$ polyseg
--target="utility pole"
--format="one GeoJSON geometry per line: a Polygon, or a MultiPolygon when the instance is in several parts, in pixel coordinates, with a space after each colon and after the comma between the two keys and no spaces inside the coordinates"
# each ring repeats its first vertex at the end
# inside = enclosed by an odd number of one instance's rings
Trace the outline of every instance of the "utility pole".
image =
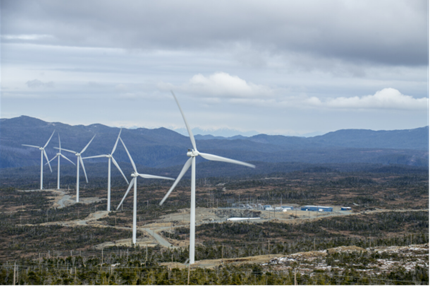
{"type": "Polygon", "coordinates": [[[13,279],[13,285],[16,285],[16,261],[14,264],[13,279]]]}
{"type": "Polygon", "coordinates": [[[190,285],[190,263],[189,261],[188,274],[188,280],[187,285],[190,285]]]}

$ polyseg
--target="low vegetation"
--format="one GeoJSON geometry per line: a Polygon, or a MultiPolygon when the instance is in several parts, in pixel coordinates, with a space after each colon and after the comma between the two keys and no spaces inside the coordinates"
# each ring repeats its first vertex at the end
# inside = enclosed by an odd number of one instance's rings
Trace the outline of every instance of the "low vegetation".
{"type": "MultiPolygon", "coordinates": [[[[189,283],[202,284],[293,284],[296,275],[297,284],[426,284],[428,280],[428,266],[420,264],[411,269],[381,271],[375,268],[373,273],[361,270],[359,264],[369,269],[380,259],[403,261],[402,254],[377,252],[377,247],[421,245],[429,243],[428,174],[422,171],[398,172],[396,168],[380,172],[359,171],[349,172],[340,172],[330,168],[318,167],[307,170],[286,173],[276,172],[270,175],[239,178],[210,178],[197,180],[197,206],[212,208],[230,206],[234,203],[250,203],[300,205],[305,204],[351,206],[355,215],[339,217],[329,217],[312,220],[304,219],[287,223],[275,220],[259,223],[206,223],[197,227],[196,259],[234,259],[251,256],[273,254],[287,256],[309,251],[316,252],[343,246],[357,247],[368,250],[362,253],[329,253],[323,258],[317,258],[311,262],[305,259],[290,263],[222,265],[212,269],[192,269],[189,283]],[[315,267],[319,263],[334,270],[329,271],[315,267]],[[316,270],[306,271],[306,265],[312,265],[316,270]]],[[[50,191],[22,192],[23,181],[18,181],[0,189],[0,284],[13,284],[14,268],[16,283],[37,284],[186,284],[188,279],[187,269],[171,269],[161,264],[169,262],[185,263],[189,254],[187,248],[166,249],[158,246],[145,248],[107,247],[102,250],[95,247],[102,243],[131,237],[131,231],[113,227],[130,227],[132,222],[132,197],[130,193],[122,208],[99,220],[104,225],[97,227],[88,225],[72,227],[47,224],[83,219],[96,211],[106,210],[106,200],[87,204],[76,204],[61,208],[53,208],[54,198],[50,191]]],[[[163,206],[158,205],[169,187],[169,183],[150,181],[138,186],[138,226],[157,222],[161,217],[190,207],[190,181],[185,177],[163,206]]],[[[82,186],[81,198],[96,197],[104,199],[106,195],[106,179],[100,178],[82,186]]],[[[115,209],[122,198],[127,187],[121,178],[116,178],[113,185],[111,209],[115,209]]],[[[161,234],[172,241],[187,241],[189,234],[189,227],[176,227],[161,234]]]]}

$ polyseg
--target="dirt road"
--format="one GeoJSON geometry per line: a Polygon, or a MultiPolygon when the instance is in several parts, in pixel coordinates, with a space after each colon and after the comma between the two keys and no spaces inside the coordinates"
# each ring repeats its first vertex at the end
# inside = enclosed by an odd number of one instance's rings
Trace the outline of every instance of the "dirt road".
{"type": "MultiPolygon", "coordinates": [[[[156,239],[157,243],[161,245],[162,246],[169,248],[173,247],[174,246],[167,241],[161,236],[153,230],[152,230],[148,228],[144,228],[145,231],[154,238],[156,239]]],[[[163,230],[165,228],[160,228],[159,231],[163,230]]]]}
{"type": "MultiPolygon", "coordinates": [[[[107,211],[98,211],[94,213],[90,213],[86,218],[82,220],[62,221],[56,221],[52,222],[42,223],[39,225],[58,225],[70,227],[79,226],[83,226],[88,225],[89,222],[94,222],[100,219],[108,216],[109,212],[107,211]]],[[[30,225],[32,224],[27,224],[30,225]]]]}

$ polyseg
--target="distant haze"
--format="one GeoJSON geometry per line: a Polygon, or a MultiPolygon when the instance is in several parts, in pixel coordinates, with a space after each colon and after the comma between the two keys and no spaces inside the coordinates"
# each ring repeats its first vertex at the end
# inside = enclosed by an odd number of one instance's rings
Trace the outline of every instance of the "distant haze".
{"type": "MultiPolygon", "coordinates": [[[[193,128],[192,131],[194,135],[200,134],[201,135],[209,135],[226,137],[230,137],[238,135],[245,136],[251,136],[259,134],[258,132],[254,131],[250,131],[242,132],[238,130],[228,129],[203,130],[199,128],[193,128]]],[[[188,136],[188,133],[186,128],[179,128],[173,130],[183,135],[188,136]]]]}

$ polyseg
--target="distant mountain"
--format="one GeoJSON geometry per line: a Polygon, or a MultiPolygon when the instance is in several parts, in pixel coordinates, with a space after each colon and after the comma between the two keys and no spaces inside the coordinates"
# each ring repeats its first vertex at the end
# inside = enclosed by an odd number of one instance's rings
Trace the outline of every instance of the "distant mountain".
{"type": "Polygon", "coordinates": [[[203,135],[197,134],[199,135],[194,135],[195,139],[198,140],[211,140],[215,139],[220,140],[231,140],[242,139],[246,140],[250,137],[246,137],[241,135],[237,135],[230,137],[215,136],[211,135],[203,135]]]}
{"type": "Polygon", "coordinates": [[[261,143],[285,146],[302,149],[306,148],[333,147],[356,148],[374,148],[399,149],[428,150],[429,129],[427,125],[426,127],[404,130],[382,131],[376,131],[360,129],[352,129],[340,130],[322,135],[313,137],[297,137],[277,135],[269,135],[261,134],[249,137],[249,140],[261,143]]]}
{"type": "MultiPolygon", "coordinates": [[[[416,128],[418,129],[386,131],[356,130],[341,130],[314,137],[301,137],[259,134],[251,137],[235,136],[227,138],[209,135],[196,135],[198,150],[243,161],[275,163],[280,162],[300,162],[310,164],[362,163],[381,164],[394,164],[416,166],[428,166],[428,127],[416,128]]],[[[36,166],[40,163],[40,150],[21,146],[25,144],[43,146],[54,129],[56,132],[47,148],[48,157],[53,157],[57,151],[53,147],[58,147],[58,133],[61,137],[62,148],[80,151],[96,133],[95,139],[83,155],[87,156],[110,153],[120,129],[99,124],[73,126],[57,122],[47,122],[26,116],[7,119],[0,119],[0,168],[36,166]]],[[[152,129],[138,128],[136,129],[123,129],[121,136],[137,164],[152,168],[163,168],[185,164],[187,149],[191,147],[189,138],[171,130],[164,128],[152,129]]],[[[115,154],[117,161],[130,164],[123,147],[119,145],[115,154]]],[[[92,159],[88,163],[104,162],[104,159],[92,159]]],[[[63,153],[75,161],[71,153],[63,153]]],[[[198,162],[206,161],[199,157],[198,162]]]]}
{"type": "MultiPolygon", "coordinates": [[[[245,136],[249,136],[256,135],[259,133],[255,131],[250,131],[242,132],[237,130],[225,128],[207,130],[199,128],[192,128],[192,131],[195,136],[198,135],[204,136],[208,135],[218,137],[230,137],[238,135],[245,136]]],[[[172,130],[186,136],[188,135],[188,132],[186,128],[179,128],[172,130]]]]}
{"type": "Polygon", "coordinates": [[[332,146],[354,148],[363,148],[365,145],[368,148],[380,148],[401,149],[405,149],[428,150],[429,146],[428,140],[429,136],[429,129],[427,125],[426,127],[406,130],[380,131],[376,131],[359,129],[352,129],[340,130],[323,135],[310,138],[313,142],[328,146],[332,146]]]}

